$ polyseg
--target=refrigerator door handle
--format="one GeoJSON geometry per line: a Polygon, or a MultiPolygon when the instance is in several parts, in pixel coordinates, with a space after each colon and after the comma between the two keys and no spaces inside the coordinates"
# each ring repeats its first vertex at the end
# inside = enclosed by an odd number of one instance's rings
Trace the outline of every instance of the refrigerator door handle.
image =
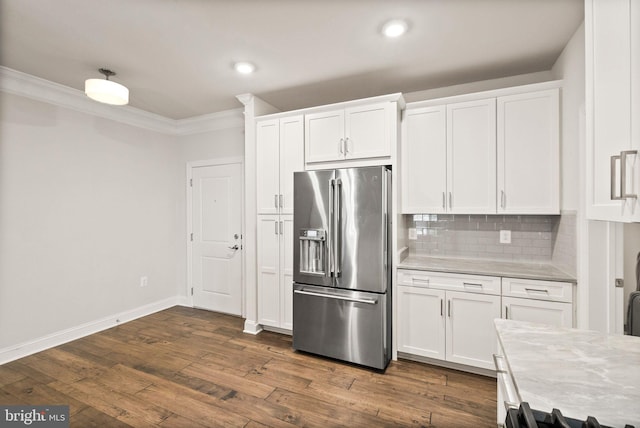
{"type": "Polygon", "coordinates": [[[334,247],[334,268],[335,276],[339,277],[341,273],[341,256],[340,252],[341,246],[341,199],[342,181],[339,179],[335,179],[335,188],[334,193],[335,197],[334,210],[334,230],[335,234],[333,243],[334,247]]]}
{"type": "Polygon", "coordinates": [[[328,263],[328,274],[333,277],[335,272],[334,259],[334,249],[333,245],[334,239],[334,202],[335,184],[335,180],[331,179],[329,182],[329,217],[328,222],[329,232],[327,238],[327,251],[329,252],[328,263]]]}
{"type": "Polygon", "coordinates": [[[377,299],[365,299],[329,294],[313,292],[302,290],[294,290],[294,294],[299,294],[312,296],[346,301],[360,303],[375,305],[377,304],[377,299]]]}

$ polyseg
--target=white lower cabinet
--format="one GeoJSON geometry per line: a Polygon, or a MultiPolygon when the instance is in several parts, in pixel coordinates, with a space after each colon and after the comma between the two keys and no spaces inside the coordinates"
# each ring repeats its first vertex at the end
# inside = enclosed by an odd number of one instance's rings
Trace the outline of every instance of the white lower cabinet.
{"type": "Polygon", "coordinates": [[[573,326],[572,303],[553,302],[519,298],[503,297],[503,302],[504,311],[503,318],[520,321],[532,322],[553,325],[553,326],[570,328],[573,326]]]}
{"type": "Polygon", "coordinates": [[[547,324],[563,327],[573,327],[573,283],[546,281],[399,269],[397,284],[397,352],[480,368],[494,369],[493,355],[497,352],[497,340],[494,323],[495,318],[502,318],[547,324]]]}
{"type": "Polygon", "coordinates": [[[293,216],[289,215],[278,216],[274,215],[259,215],[258,220],[258,232],[257,236],[258,248],[257,260],[258,264],[258,320],[263,326],[274,327],[288,330],[292,330],[293,270],[293,216]]]}
{"type": "Polygon", "coordinates": [[[398,301],[400,310],[398,316],[398,351],[431,358],[445,359],[445,319],[443,315],[445,295],[445,291],[426,288],[405,286],[398,286],[398,301]]]}
{"type": "Polygon", "coordinates": [[[559,327],[573,327],[573,284],[565,282],[502,278],[502,294],[503,318],[508,319],[553,325],[559,327]]]}
{"type": "Polygon", "coordinates": [[[452,362],[489,369],[494,369],[493,354],[497,352],[494,319],[500,318],[500,296],[448,291],[447,296],[446,359],[452,362]]]}
{"type": "Polygon", "coordinates": [[[496,336],[493,320],[500,317],[500,278],[437,273],[421,271],[398,270],[398,351],[410,354],[488,369],[493,369],[493,356],[496,352],[496,336]]]}

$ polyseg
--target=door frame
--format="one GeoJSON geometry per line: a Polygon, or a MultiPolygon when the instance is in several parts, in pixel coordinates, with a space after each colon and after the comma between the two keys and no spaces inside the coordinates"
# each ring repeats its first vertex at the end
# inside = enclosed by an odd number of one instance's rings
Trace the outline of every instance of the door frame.
{"type": "MultiPolygon", "coordinates": [[[[193,295],[191,291],[193,287],[193,260],[192,243],[190,236],[193,230],[193,224],[192,220],[193,210],[192,202],[193,192],[192,181],[194,169],[202,167],[227,165],[232,164],[239,164],[241,169],[240,177],[242,190],[240,195],[241,211],[241,245],[245,246],[245,233],[244,228],[245,220],[245,200],[244,159],[241,157],[227,157],[222,158],[192,161],[186,162],[186,179],[185,183],[186,193],[186,226],[185,241],[187,256],[186,267],[187,275],[186,290],[185,290],[189,306],[194,307],[194,302],[193,295]]],[[[245,288],[245,251],[241,251],[241,315],[244,319],[246,315],[245,288]]]]}

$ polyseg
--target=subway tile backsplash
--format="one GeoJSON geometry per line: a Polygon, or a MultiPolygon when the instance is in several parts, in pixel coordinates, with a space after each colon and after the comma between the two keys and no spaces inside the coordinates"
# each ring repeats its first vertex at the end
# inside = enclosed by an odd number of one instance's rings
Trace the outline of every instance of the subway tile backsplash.
{"type": "Polygon", "coordinates": [[[462,215],[421,214],[407,216],[406,220],[407,228],[416,228],[417,239],[407,241],[411,252],[431,256],[444,256],[538,262],[550,262],[555,258],[570,267],[575,257],[575,214],[568,214],[573,220],[557,215],[462,215]],[[511,230],[511,244],[500,244],[500,230],[511,230]],[[554,249],[559,245],[561,251],[554,256],[554,249]]]}

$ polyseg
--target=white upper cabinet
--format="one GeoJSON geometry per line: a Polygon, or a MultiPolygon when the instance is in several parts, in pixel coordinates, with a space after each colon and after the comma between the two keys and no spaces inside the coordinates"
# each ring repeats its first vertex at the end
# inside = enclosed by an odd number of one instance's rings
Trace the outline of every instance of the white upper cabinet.
{"type": "Polygon", "coordinates": [[[496,118],[495,99],[488,99],[451,104],[447,104],[447,200],[448,212],[455,213],[477,214],[496,213],[496,118]]]}
{"type": "Polygon", "coordinates": [[[301,115],[288,118],[280,119],[280,135],[279,158],[280,171],[279,182],[280,194],[282,198],[281,210],[281,214],[293,214],[293,172],[304,171],[303,119],[301,115]]]}
{"type": "Polygon", "coordinates": [[[257,205],[258,213],[267,214],[277,214],[279,209],[279,128],[279,119],[257,122],[256,131],[256,151],[257,161],[256,165],[257,187],[257,205]]]}
{"type": "Polygon", "coordinates": [[[258,121],[256,125],[256,144],[257,210],[258,214],[293,214],[293,172],[304,170],[304,144],[303,119],[301,115],[286,118],[258,121]]]}
{"type": "Polygon", "coordinates": [[[446,138],[446,109],[444,105],[405,110],[403,122],[402,173],[401,200],[403,213],[446,213],[446,206],[445,202],[447,173],[446,162],[447,143],[446,138]]]}
{"type": "Polygon", "coordinates": [[[559,91],[556,82],[546,83],[429,101],[412,103],[404,112],[402,127],[401,164],[401,208],[403,213],[494,214],[498,213],[529,214],[559,214],[559,91]]]}
{"type": "Polygon", "coordinates": [[[339,110],[305,115],[305,145],[306,155],[305,159],[306,163],[316,162],[331,161],[344,158],[344,131],[345,127],[344,118],[344,109],[339,110]]]}
{"type": "Polygon", "coordinates": [[[525,93],[497,98],[497,159],[498,201],[497,212],[508,214],[560,214],[559,200],[559,89],[551,89],[543,91],[525,93]]]}
{"type": "Polygon", "coordinates": [[[305,160],[307,164],[371,158],[389,158],[391,154],[392,139],[391,134],[397,122],[392,120],[396,108],[396,103],[384,102],[309,114],[305,114],[305,160]]]}
{"type": "Polygon", "coordinates": [[[587,190],[587,216],[591,219],[628,222],[640,220],[640,160],[637,155],[640,148],[640,63],[640,3],[635,0],[587,0],[585,4],[586,64],[586,90],[587,190]]]}

